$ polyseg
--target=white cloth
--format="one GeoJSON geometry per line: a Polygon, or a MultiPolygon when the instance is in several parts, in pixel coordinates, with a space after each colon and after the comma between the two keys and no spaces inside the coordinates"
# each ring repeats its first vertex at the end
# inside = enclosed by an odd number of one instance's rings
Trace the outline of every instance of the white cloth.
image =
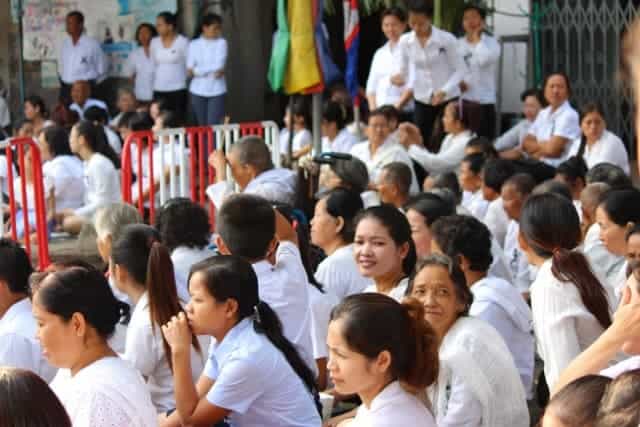
{"type": "Polygon", "coordinates": [[[463,62],[465,66],[463,79],[468,87],[467,91],[462,94],[463,99],[482,104],[496,104],[497,90],[498,65],[501,52],[500,46],[496,39],[482,32],[479,43],[471,44],[466,37],[461,37],[458,42],[459,55],[463,58],[463,62]]]}
{"type": "Polygon", "coordinates": [[[444,91],[447,99],[457,96],[459,92],[458,86],[461,80],[464,67],[463,61],[458,53],[457,40],[452,34],[432,26],[431,35],[424,46],[413,31],[402,36],[394,53],[393,65],[394,63],[393,75],[400,74],[404,76],[413,90],[415,100],[425,104],[430,104],[431,96],[437,91],[444,91]],[[410,81],[411,75],[410,71],[413,67],[413,77],[410,81]]]}
{"type": "MultiPolygon", "coordinates": [[[[391,83],[394,67],[394,52],[398,46],[392,46],[391,42],[388,41],[376,51],[373,57],[366,86],[366,95],[375,95],[377,108],[386,105],[394,105],[398,102],[405,91],[410,89],[408,84],[412,79],[413,67],[409,67],[409,77],[404,86],[397,86],[391,83]]],[[[411,100],[404,106],[403,111],[408,112],[413,111],[415,103],[411,100]]]]}
{"type": "Polygon", "coordinates": [[[181,246],[176,248],[175,248],[171,254],[171,259],[173,263],[177,292],[181,301],[186,302],[190,301],[190,295],[188,289],[188,279],[191,268],[193,265],[208,258],[216,255],[216,252],[207,247],[201,248],[181,246]]]}
{"type": "Polygon", "coordinates": [[[491,276],[500,278],[510,283],[513,283],[513,278],[511,272],[509,268],[502,248],[495,238],[491,238],[491,252],[493,260],[489,268],[488,274],[491,276]]]}
{"type": "Polygon", "coordinates": [[[534,368],[534,342],[531,310],[522,297],[519,291],[511,284],[499,278],[487,277],[471,285],[471,289],[474,299],[469,311],[470,315],[481,319],[493,326],[503,339],[511,353],[528,398],[532,398],[532,391],[534,368]]]}
{"type": "Polygon", "coordinates": [[[504,246],[505,237],[507,232],[508,225],[510,221],[504,209],[502,198],[500,197],[489,203],[489,206],[483,222],[487,225],[493,236],[497,241],[501,247],[504,246]]]}
{"type": "Polygon", "coordinates": [[[50,385],[51,388],[60,400],[70,417],[74,427],[112,427],[116,426],[141,427],[157,427],[157,416],[145,383],[139,372],[134,369],[129,363],[117,357],[105,357],[94,362],[82,369],[72,377],[70,369],[60,369],[50,385]]]}
{"type": "Polygon", "coordinates": [[[329,152],[350,153],[353,146],[359,142],[357,137],[353,135],[345,128],[341,129],[335,137],[331,142],[328,137],[322,137],[322,152],[329,152]]]}
{"type": "Polygon", "coordinates": [[[525,254],[520,247],[518,242],[519,224],[516,220],[510,220],[505,239],[504,251],[505,257],[513,279],[513,283],[518,290],[522,293],[529,292],[531,281],[530,271],[528,261],[525,254]]]}
{"type": "Polygon", "coordinates": [[[251,427],[256,426],[273,427],[286,426],[315,427],[320,426],[321,421],[311,395],[285,358],[282,352],[273,345],[265,335],[256,333],[250,319],[244,318],[228,332],[220,343],[213,343],[203,375],[215,381],[205,398],[212,404],[231,411],[227,421],[234,427],[251,427]]]}
{"type": "Polygon", "coordinates": [[[134,92],[135,96],[138,101],[148,102],[153,99],[154,65],[150,50],[148,57],[143,47],[138,47],[130,53],[125,64],[124,70],[124,74],[129,77],[135,76],[134,83],[134,92]]]}
{"type": "MultiPolygon", "coordinates": [[[[591,147],[586,143],[583,157],[589,169],[603,162],[611,163],[618,166],[624,170],[626,174],[630,173],[629,157],[624,144],[618,136],[605,129],[599,139],[591,147]]],[[[570,155],[577,155],[581,144],[581,137],[573,142],[570,155]]]]}
{"type": "Polygon", "coordinates": [[[473,193],[466,191],[463,192],[463,197],[461,205],[469,211],[471,215],[480,221],[483,221],[484,218],[489,205],[489,202],[484,198],[483,193],[481,189],[480,189],[473,193]]]}
{"type": "MultiPolygon", "coordinates": [[[[8,196],[9,195],[8,164],[6,156],[4,154],[0,154],[0,178],[2,186],[2,193],[8,196]]],[[[17,179],[18,174],[17,170],[14,164],[11,164],[11,168],[13,179],[17,179]]]]}
{"type": "Polygon", "coordinates": [[[187,68],[192,70],[194,74],[189,87],[190,92],[196,95],[204,97],[211,97],[224,94],[227,90],[226,83],[224,75],[220,77],[215,77],[215,73],[219,71],[224,71],[227,55],[227,41],[221,37],[214,39],[208,39],[200,36],[198,39],[192,41],[189,45],[187,57],[187,68]]]}
{"type": "Polygon", "coordinates": [[[439,352],[441,364],[437,383],[427,390],[433,406],[438,427],[470,426],[491,427],[529,427],[529,415],[523,386],[508,348],[496,330],[481,320],[468,317],[461,317],[453,324],[442,341],[439,352]]]}
{"type": "MultiPolygon", "coordinates": [[[[135,367],[146,380],[151,399],[158,413],[164,412],[175,408],[174,386],[173,375],[165,355],[162,333],[160,327],[152,325],[150,315],[148,293],[144,292],[134,308],[128,325],[125,346],[125,353],[121,356],[135,367]]],[[[191,351],[191,361],[192,378],[195,383],[203,369],[205,361],[203,354],[197,352],[192,346],[191,351]]]]}
{"type": "Polygon", "coordinates": [[[69,109],[74,111],[79,115],[80,120],[84,120],[84,113],[91,107],[97,107],[102,109],[108,113],[108,108],[106,104],[102,101],[97,99],[88,98],[82,106],[81,106],[74,102],[69,107],[69,109]]]}
{"type": "Polygon", "coordinates": [[[329,354],[326,342],[331,311],[340,301],[336,296],[326,290],[322,292],[312,285],[309,285],[309,294],[311,318],[311,332],[313,355],[314,359],[327,358],[329,354]]]}
{"type": "Polygon", "coordinates": [[[502,151],[521,147],[524,140],[528,133],[530,128],[533,123],[526,119],[523,119],[506,132],[496,139],[494,146],[497,151],[502,151]]]}
{"type": "Polygon", "coordinates": [[[112,162],[100,153],[94,153],[89,160],[84,162],[85,205],[75,210],[75,214],[87,218],[91,218],[98,209],[111,203],[115,203],[120,201],[120,184],[119,175],[112,162]]]}
{"type": "MultiPolygon", "coordinates": [[[[406,294],[409,282],[409,278],[405,277],[393,288],[389,292],[384,294],[394,299],[399,302],[402,302],[406,294]]],[[[363,290],[363,293],[378,293],[377,286],[373,283],[363,290]]]]}
{"type": "Polygon", "coordinates": [[[322,286],[341,300],[350,295],[360,293],[369,286],[374,284],[372,280],[361,275],[355,260],[353,250],[353,243],[340,248],[330,255],[325,258],[318,266],[315,274],[315,278],[322,286]]]}
{"type": "Polygon", "coordinates": [[[420,164],[427,171],[432,174],[440,174],[454,171],[458,168],[464,156],[464,152],[467,144],[475,135],[472,131],[466,130],[456,135],[447,134],[438,153],[433,153],[422,146],[416,145],[411,145],[408,150],[410,157],[420,164]]]}
{"type": "Polygon", "coordinates": [[[27,297],[11,305],[0,319],[0,365],[29,370],[37,374],[47,383],[53,379],[56,369],[48,364],[42,353],[42,349],[36,337],[37,325],[32,313],[31,304],[27,297]]]}
{"type": "Polygon", "coordinates": [[[578,112],[574,110],[567,100],[553,112],[551,105],[540,111],[527,133],[534,136],[539,144],[547,143],[552,137],[556,136],[564,138],[568,140],[561,155],[555,158],[543,157],[540,160],[552,166],[556,167],[570,156],[573,142],[580,136],[581,132],[578,112]]]}
{"type": "MultiPolygon", "coordinates": [[[[549,388],[553,389],[558,378],[564,369],[583,351],[597,339],[604,330],[592,313],[587,310],[575,285],[557,280],[551,270],[552,259],[548,259],[540,267],[536,278],[531,287],[531,301],[535,333],[537,340],[538,353],[544,362],[545,377],[549,388]]],[[[611,309],[614,305],[614,298],[609,289],[605,286],[611,309]]]]}
{"type": "MultiPolygon", "coordinates": [[[[293,205],[296,197],[297,176],[293,171],[283,168],[275,168],[263,172],[251,181],[242,192],[245,194],[252,194],[260,196],[272,202],[280,202],[293,205]]],[[[208,197],[217,208],[221,207],[224,200],[227,196],[234,193],[234,189],[231,181],[226,181],[210,185],[206,191],[208,197]]]]}
{"type": "Polygon", "coordinates": [[[114,151],[114,152],[120,156],[122,151],[122,142],[120,138],[116,132],[108,126],[104,125],[103,128],[108,143],[114,151]]]}
{"type": "Polygon", "coordinates": [[[276,254],[276,262],[274,266],[265,260],[252,264],[258,279],[260,301],[266,302],[277,314],[282,324],[284,336],[296,346],[302,358],[314,373],[318,370],[313,357],[311,334],[311,316],[309,312],[309,295],[307,277],[301,258],[299,250],[295,244],[284,241],[279,244],[276,254]]]}
{"type": "Polygon", "coordinates": [[[98,41],[93,38],[83,34],[74,45],[70,36],[65,34],[58,60],[58,72],[62,81],[66,84],[72,84],[76,81],[83,80],[95,80],[99,81],[105,78],[107,73],[107,59],[98,41]]]}
{"type": "MultiPolygon", "coordinates": [[[[307,129],[303,129],[296,132],[295,130],[292,143],[292,154],[312,144],[312,137],[311,132],[307,129]]],[[[280,132],[279,141],[280,154],[284,155],[288,155],[290,133],[288,128],[283,128],[280,132]]]]}
{"type": "Polygon", "coordinates": [[[187,73],[186,72],[186,60],[189,42],[185,36],[178,34],[173,41],[170,47],[165,47],[159,37],[152,38],[150,45],[150,53],[155,66],[153,89],[155,91],[167,92],[181,90],[186,88],[187,73]]]}
{"type": "Polygon", "coordinates": [[[594,272],[608,284],[610,288],[616,288],[620,270],[622,265],[625,264],[625,257],[616,255],[609,252],[600,239],[600,227],[598,223],[594,223],[588,228],[583,244],[583,252],[587,258],[594,272]]]}
{"type": "Polygon", "coordinates": [[[355,417],[352,422],[347,425],[351,427],[387,427],[404,426],[427,427],[437,427],[433,416],[424,403],[415,396],[405,391],[397,380],[389,384],[374,397],[369,407],[365,404],[361,404],[358,409],[355,417]]]}
{"type": "Polygon", "coordinates": [[[640,369],[640,356],[636,355],[622,361],[601,371],[599,374],[610,378],[614,379],[626,372],[633,370],[640,369]]]}
{"type": "Polygon", "coordinates": [[[46,162],[42,165],[45,199],[53,189],[54,194],[56,210],[71,209],[76,209],[82,206],[84,199],[84,173],[82,161],[78,157],[71,155],[60,155],[46,162]]]}
{"type": "Polygon", "coordinates": [[[10,125],[10,113],[9,108],[5,99],[3,96],[0,96],[0,127],[5,128],[10,125]]]}

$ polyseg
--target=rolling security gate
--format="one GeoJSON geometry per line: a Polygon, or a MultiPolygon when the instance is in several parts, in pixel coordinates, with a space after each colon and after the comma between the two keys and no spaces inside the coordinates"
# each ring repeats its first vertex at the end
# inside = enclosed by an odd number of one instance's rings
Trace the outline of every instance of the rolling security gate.
{"type": "Polygon", "coordinates": [[[587,102],[598,101],[604,106],[608,129],[620,136],[627,145],[629,152],[633,154],[634,129],[633,101],[630,95],[623,90],[617,74],[620,62],[621,40],[624,30],[638,15],[640,11],[630,0],[541,0],[541,8],[544,13],[541,23],[541,46],[542,70],[544,75],[556,70],[565,71],[571,80],[572,92],[571,101],[578,109],[587,102]]]}

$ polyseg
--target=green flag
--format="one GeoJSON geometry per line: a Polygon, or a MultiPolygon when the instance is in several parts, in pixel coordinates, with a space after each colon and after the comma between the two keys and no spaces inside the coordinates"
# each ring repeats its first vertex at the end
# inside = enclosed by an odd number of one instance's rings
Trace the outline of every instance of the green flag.
{"type": "Polygon", "coordinates": [[[268,79],[273,91],[277,92],[282,90],[287,67],[290,41],[290,34],[287,19],[287,7],[286,0],[278,0],[277,7],[277,17],[278,29],[274,38],[274,42],[268,72],[268,79]]]}

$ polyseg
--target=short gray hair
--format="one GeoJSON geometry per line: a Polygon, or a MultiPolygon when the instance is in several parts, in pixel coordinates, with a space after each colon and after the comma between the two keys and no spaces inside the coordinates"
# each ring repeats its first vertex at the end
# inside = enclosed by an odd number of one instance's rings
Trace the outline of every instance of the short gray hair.
{"type": "Polygon", "coordinates": [[[120,234],[126,225],[143,223],[143,220],[137,209],[132,205],[124,203],[113,203],[98,210],[95,216],[94,223],[97,234],[99,238],[104,238],[108,236],[115,242],[120,236],[120,234]]]}
{"type": "Polygon", "coordinates": [[[263,139],[257,136],[245,136],[239,140],[234,144],[232,149],[237,153],[239,162],[244,165],[246,164],[255,167],[259,173],[275,168],[274,167],[269,149],[263,139]]]}

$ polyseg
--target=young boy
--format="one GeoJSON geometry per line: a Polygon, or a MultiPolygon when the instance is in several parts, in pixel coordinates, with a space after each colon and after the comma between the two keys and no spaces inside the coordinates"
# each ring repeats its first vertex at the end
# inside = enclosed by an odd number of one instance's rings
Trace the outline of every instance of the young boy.
{"type": "Polygon", "coordinates": [[[483,198],[482,187],[482,170],[486,161],[485,155],[480,153],[475,153],[464,157],[460,166],[459,179],[460,185],[464,192],[463,195],[462,206],[466,208],[473,216],[482,221],[486,214],[489,202],[483,198]]]}

